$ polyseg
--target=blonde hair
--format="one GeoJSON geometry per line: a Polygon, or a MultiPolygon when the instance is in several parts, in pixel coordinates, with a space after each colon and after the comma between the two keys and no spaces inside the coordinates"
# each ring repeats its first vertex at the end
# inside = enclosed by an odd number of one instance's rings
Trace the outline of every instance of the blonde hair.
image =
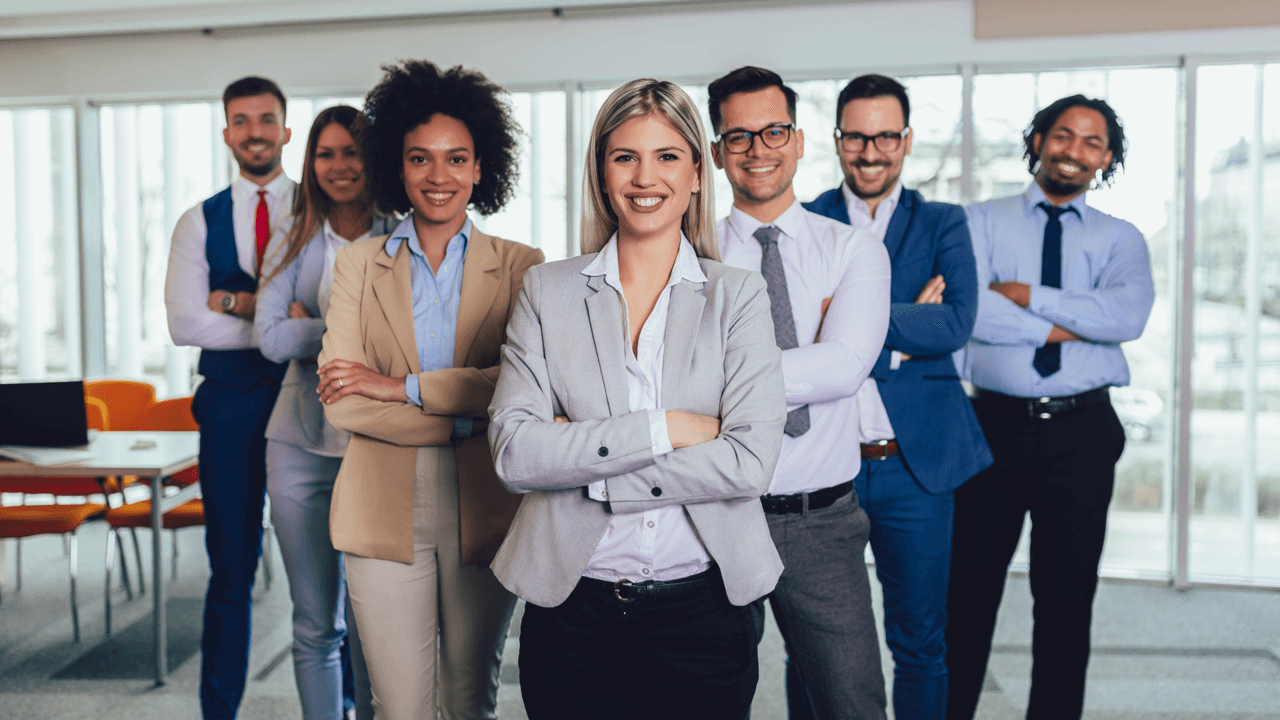
{"type": "Polygon", "coordinates": [[[707,137],[694,102],[680,87],[671,82],[653,79],[639,79],[624,84],[609,96],[598,113],[592,129],[585,162],[580,249],[583,255],[600,251],[618,229],[619,222],[604,193],[603,164],[609,135],[628,120],[656,113],[667,119],[692,149],[694,162],[699,166],[700,191],[693,194],[680,226],[699,256],[718,261],[720,256],[715,227],[714,184],[709,158],[707,137]]]}

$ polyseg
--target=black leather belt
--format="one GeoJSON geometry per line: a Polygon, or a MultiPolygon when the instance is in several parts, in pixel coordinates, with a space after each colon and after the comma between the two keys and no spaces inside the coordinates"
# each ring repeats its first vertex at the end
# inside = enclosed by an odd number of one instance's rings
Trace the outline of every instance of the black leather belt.
{"type": "Polygon", "coordinates": [[[1072,413],[1091,405],[1109,404],[1109,385],[1071,396],[1026,398],[1010,396],[980,388],[976,389],[976,400],[987,405],[1024,412],[1032,419],[1049,419],[1053,417],[1072,413]]]}
{"type": "Polygon", "coordinates": [[[594,596],[606,595],[619,602],[629,603],[639,599],[654,599],[675,598],[697,593],[706,592],[709,588],[713,589],[722,582],[718,567],[713,564],[708,570],[678,579],[666,581],[651,580],[640,582],[624,579],[612,583],[607,581],[586,577],[581,578],[578,586],[594,596]]]}
{"type": "Polygon", "coordinates": [[[851,492],[853,484],[851,480],[834,486],[811,492],[786,495],[765,495],[760,497],[765,513],[776,514],[801,513],[807,509],[814,510],[829,507],[837,500],[847,495],[851,492]]]}

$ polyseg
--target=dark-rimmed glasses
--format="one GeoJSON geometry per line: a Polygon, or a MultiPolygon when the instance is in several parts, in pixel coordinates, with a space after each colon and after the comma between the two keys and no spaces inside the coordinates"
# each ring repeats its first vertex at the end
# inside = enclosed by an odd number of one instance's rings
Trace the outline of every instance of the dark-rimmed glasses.
{"type": "Polygon", "coordinates": [[[749,151],[756,137],[760,138],[765,147],[773,149],[781,148],[787,144],[795,127],[795,123],[777,123],[768,126],[758,131],[736,130],[720,134],[716,138],[716,143],[723,143],[726,151],[732,154],[741,154],[749,151]]]}
{"type": "Polygon", "coordinates": [[[835,135],[844,151],[853,153],[861,152],[865,149],[867,141],[871,140],[879,151],[887,153],[898,150],[905,135],[909,132],[910,127],[898,132],[884,132],[870,136],[856,132],[847,132],[836,127],[835,135]]]}

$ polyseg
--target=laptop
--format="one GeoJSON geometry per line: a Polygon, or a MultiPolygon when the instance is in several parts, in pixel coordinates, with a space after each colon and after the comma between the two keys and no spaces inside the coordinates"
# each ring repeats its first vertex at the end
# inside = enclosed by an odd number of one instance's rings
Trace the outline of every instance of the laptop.
{"type": "Polygon", "coordinates": [[[58,382],[24,382],[0,383],[0,445],[47,447],[82,446],[88,444],[87,421],[83,380],[58,382]]]}

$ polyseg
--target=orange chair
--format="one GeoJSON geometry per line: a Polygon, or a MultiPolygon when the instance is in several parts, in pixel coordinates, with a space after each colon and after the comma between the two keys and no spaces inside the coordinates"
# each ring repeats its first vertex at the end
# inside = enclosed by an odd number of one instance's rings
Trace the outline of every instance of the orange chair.
{"type": "Polygon", "coordinates": [[[0,537],[17,539],[48,534],[58,534],[69,540],[69,553],[70,599],[75,643],[80,642],[76,586],[78,556],[77,531],[85,520],[106,510],[106,505],[95,503],[83,503],[71,505],[29,505],[0,507],[0,537]]]}
{"type": "Polygon", "coordinates": [[[112,422],[112,431],[130,431],[146,429],[142,424],[148,408],[156,402],[154,387],[145,382],[117,380],[85,382],[85,396],[99,399],[105,403],[109,411],[112,422]]]}

